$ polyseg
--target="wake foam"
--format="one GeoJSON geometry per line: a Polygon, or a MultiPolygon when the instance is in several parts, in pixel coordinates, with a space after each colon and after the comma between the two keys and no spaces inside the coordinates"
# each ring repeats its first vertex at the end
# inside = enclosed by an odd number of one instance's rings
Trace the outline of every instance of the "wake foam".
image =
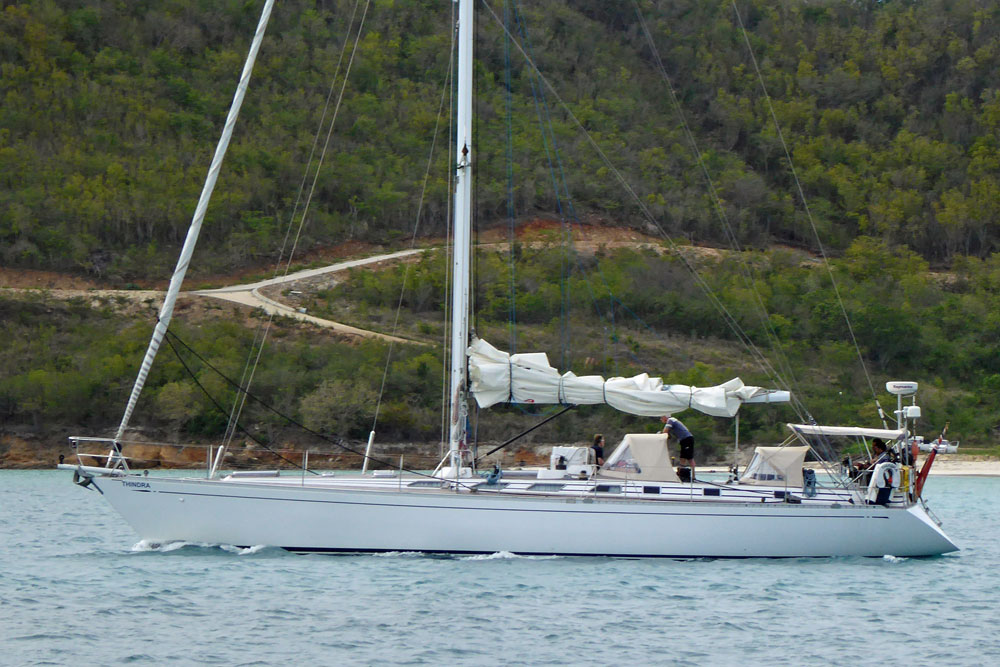
{"type": "Polygon", "coordinates": [[[425,555],[420,552],[414,551],[391,551],[387,552],[381,552],[370,554],[374,557],[387,558],[405,558],[422,557],[425,555]]]}
{"type": "Polygon", "coordinates": [[[144,539],[133,545],[131,549],[132,553],[145,552],[158,552],[165,553],[178,550],[186,546],[193,546],[193,543],[185,542],[174,542],[162,543],[144,539]]]}
{"type": "Polygon", "coordinates": [[[250,555],[255,554],[265,549],[266,545],[256,545],[244,548],[231,545],[180,541],[161,543],[144,539],[133,545],[131,549],[132,553],[152,552],[167,553],[190,547],[208,549],[218,549],[238,555],[250,555]]]}
{"type": "Polygon", "coordinates": [[[507,551],[500,551],[490,554],[484,554],[462,557],[461,560],[476,561],[515,559],[541,560],[556,559],[561,556],[550,555],[542,556],[524,555],[520,555],[507,551]]]}

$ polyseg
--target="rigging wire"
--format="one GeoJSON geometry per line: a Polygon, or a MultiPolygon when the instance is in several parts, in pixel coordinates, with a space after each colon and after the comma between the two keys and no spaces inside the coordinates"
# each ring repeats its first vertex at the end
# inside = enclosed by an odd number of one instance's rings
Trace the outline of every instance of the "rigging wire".
{"type": "Polygon", "coordinates": [[[508,245],[509,305],[508,313],[509,353],[515,355],[517,338],[516,317],[516,299],[517,295],[515,273],[515,252],[516,234],[515,221],[516,211],[514,203],[513,133],[512,90],[512,68],[510,54],[510,39],[509,34],[511,1],[504,1],[504,21],[505,109],[506,149],[505,153],[507,184],[508,245]]]}
{"type": "MultiPolygon", "coordinates": [[[[344,439],[335,439],[312,429],[250,392],[249,387],[243,386],[214,366],[191,346],[174,333],[168,331],[168,340],[173,339],[194,356],[204,365],[237,391],[290,424],[306,432],[315,437],[372,463],[418,476],[439,480],[440,478],[428,473],[403,467],[394,462],[368,455],[344,443],[344,439]]],[[[249,437],[273,454],[297,468],[302,468],[301,464],[289,460],[252,435],[242,425],[240,429],[249,437]]],[[[181,359],[182,364],[198,386],[221,412],[226,413],[202,384],[198,381],[190,367],[181,359]]],[[[449,479],[448,483],[455,484],[464,488],[471,488],[469,485],[449,479]]],[[[314,474],[320,474],[315,471],[309,470],[314,474]]]]}
{"type": "MultiPolygon", "coordinates": [[[[166,334],[166,340],[176,357],[195,384],[204,394],[220,413],[224,415],[228,412],[203,385],[188,364],[181,355],[174,343],[174,339],[193,352],[192,348],[185,343],[173,332],[168,330],[166,334]]],[[[277,458],[295,467],[303,467],[298,463],[289,460],[253,434],[247,429],[237,422],[233,430],[238,430],[277,458]]],[[[219,372],[196,353],[194,354],[214,371],[219,372]]],[[[222,377],[236,386],[240,386],[224,376],[222,377]]],[[[312,470],[308,470],[312,474],[319,474],[312,470]]],[[[238,396],[242,392],[237,392],[238,396]]]]}
{"type": "Polygon", "coordinates": [[[888,428],[883,408],[880,403],[851,322],[842,298],[841,293],[809,206],[807,199],[775,112],[773,104],[765,83],[741,15],[734,0],[730,0],[764,97],[787,161],[813,235],[821,255],[853,343],[862,369],[884,427],[888,428]]]}
{"type": "MultiPolygon", "coordinates": [[[[575,257],[577,269],[584,278],[590,300],[601,321],[605,323],[602,342],[605,353],[603,367],[606,375],[611,374],[606,362],[610,357],[608,342],[619,342],[616,330],[612,289],[598,262],[597,268],[605,290],[611,298],[606,314],[601,305],[579,254],[573,251],[573,222],[579,223],[555,133],[552,127],[551,113],[543,90],[536,85],[533,78],[529,78],[541,129],[542,129],[557,208],[565,235],[563,245],[564,253],[561,257],[561,294],[562,300],[561,325],[568,324],[569,301],[568,276],[571,271],[567,255],[575,257]],[[610,335],[606,323],[610,320],[611,324],[610,335]],[[568,216],[563,211],[564,201],[568,216]]],[[[516,12],[519,30],[527,46],[526,51],[532,52],[530,41],[524,23],[516,12]]],[[[568,332],[565,326],[561,326],[561,348],[564,354],[569,346],[568,332]]],[[[613,360],[615,374],[618,368],[616,356],[613,360]]],[[[563,354],[562,367],[569,367],[563,354]]],[[[635,358],[626,346],[625,352],[635,358]]]]}
{"type": "MultiPolygon", "coordinates": [[[[415,248],[420,225],[420,221],[433,162],[441,122],[442,112],[450,85],[453,70],[450,64],[441,92],[435,126],[433,131],[424,175],[412,232],[409,249],[415,248]]],[[[384,394],[389,370],[395,345],[395,340],[390,339],[372,423],[371,431],[375,431],[379,416],[382,399],[384,394]]],[[[410,263],[405,263],[398,301],[390,334],[395,338],[397,332],[404,299],[407,291],[407,283],[410,273],[410,263]]],[[[455,53],[452,47],[451,56],[455,53]]],[[[449,57],[450,62],[455,58],[449,57]]]]}
{"type": "MultiPolygon", "coordinates": [[[[531,88],[540,122],[544,134],[546,155],[549,162],[549,170],[552,176],[557,205],[566,234],[564,248],[568,249],[572,241],[572,224],[566,224],[566,217],[563,213],[564,199],[570,220],[579,222],[568,186],[565,170],[555,136],[551,129],[551,116],[543,90],[530,78],[531,88]],[[553,165],[553,153],[556,158],[553,165]],[[550,131],[545,133],[546,127],[550,131]]],[[[593,306],[603,322],[611,321],[611,333],[604,341],[604,347],[607,354],[608,342],[619,342],[616,331],[614,307],[616,300],[606,277],[598,262],[597,269],[609,298],[607,315],[599,302],[585,268],[579,255],[574,253],[577,267],[584,279],[593,306]]],[[[530,41],[523,23],[517,14],[519,33],[525,46],[530,64],[532,58],[530,41]]],[[[564,254],[563,259],[562,291],[564,315],[560,321],[565,322],[565,313],[568,309],[566,295],[566,259],[564,254]]],[[[621,304],[632,316],[656,336],[661,335],[646,324],[637,314],[621,304]]],[[[629,347],[623,346],[625,353],[634,360],[642,363],[629,347]]],[[[568,346],[568,342],[564,342],[563,349],[568,346]]],[[[617,371],[617,357],[614,362],[617,371]]],[[[567,365],[563,359],[563,367],[567,365]]]]}
{"type": "MultiPolygon", "coordinates": [[[[446,240],[451,239],[454,221],[453,206],[453,198],[449,195],[446,199],[445,234],[445,273],[443,307],[442,346],[442,379],[449,377],[450,344],[451,295],[453,272],[453,244],[446,240]]],[[[448,166],[456,165],[455,116],[457,78],[454,74],[454,54],[457,44],[457,4],[452,2],[451,11],[451,43],[449,67],[453,74],[450,79],[451,83],[449,87],[448,142],[448,166]]],[[[441,381],[441,413],[439,451],[439,456],[444,457],[445,446],[449,440],[450,382],[441,381]]],[[[450,167],[447,171],[448,186],[447,193],[453,193],[456,186],[456,172],[450,167]]]]}
{"type": "MultiPolygon", "coordinates": [[[[560,339],[561,367],[569,366],[565,356],[569,348],[569,301],[568,276],[572,269],[568,256],[573,255],[580,265],[580,257],[570,252],[572,240],[572,222],[576,217],[566,180],[551,118],[551,114],[542,89],[529,72],[529,82],[550,173],[560,219],[566,238],[563,244],[563,253],[560,257],[561,272],[560,289],[561,302],[560,325],[560,339]],[[563,211],[564,198],[570,214],[569,221],[563,211]]],[[[507,185],[509,302],[508,311],[508,327],[510,338],[509,353],[516,354],[516,261],[515,244],[516,238],[513,175],[512,102],[511,60],[510,56],[511,16],[530,53],[531,48],[528,34],[515,2],[504,2],[505,108],[507,185]]],[[[588,280],[587,285],[596,308],[603,321],[604,316],[588,280]]],[[[517,406],[522,413],[528,413],[522,406],[517,406]]]]}
{"type": "MultiPolygon", "coordinates": [[[[551,119],[551,113],[540,81],[536,82],[535,76],[540,77],[540,73],[530,68],[528,78],[535,108],[545,156],[547,161],[561,227],[564,236],[563,251],[560,257],[560,367],[567,368],[569,364],[567,357],[569,345],[569,306],[568,282],[570,243],[572,235],[564,206],[565,199],[571,214],[575,218],[568,190],[559,152],[556,146],[556,138],[551,119]],[[558,166],[561,179],[556,177],[556,164],[558,166]]],[[[532,45],[524,22],[515,4],[513,8],[514,20],[527,54],[533,54],[532,45]]]]}
{"type": "MultiPolygon", "coordinates": [[[[633,0],[633,7],[658,71],[665,83],[674,109],[679,119],[683,132],[703,176],[716,213],[725,232],[743,275],[745,283],[753,295],[762,327],[771,345],[772,353],[776,356],[782,375],[791,378],[785,385],[790,389],[798,384],[790,363],[781,348],[780,341],[771,323],[767,308],[758,289],[752,266],[743,256],[743,249],[731,224],[701,150],[685,115],[671,78],[668,73],[653,39],[652,35],[637,3],[633,0]]],[[[793,391],[792,396],[795,401],[798,392],[793,391]]]]}
{"type": "MultiPolygon", "coordinates": [[[[572,270],[570,256],[575,257],[577,266],[586,277],[579,255],[573,252],[573,237],[572,222],[578,220],[569,189],[552,121],[551,114],[542,86],[534,78],[535,71],[529,68],[529,83],[538,118],[538,125],[542,136],[544,152],[548,163],[557,210],[564,235],[563,252],[560,258],[560,295],[561,299],[560,314],[560,366],[564,368],[569,366],[566,356],[569,348],[569,296],[568,278],[572,270]]],[[[527,52],[532,53],[531,41],[525,24],[515,3],[511,2],[514,6],[513,13],[518,32],[521,36],[527,52]]],[[[602,321],[607,321],[588,278],[586,284],[592,301],[602,321]]],[[[509,69],[509,50],[510,36],[505,3],[505,45],[508,53],[507,58],[509,69]]],[[[512,290],[515,280],[513,251],[509,256],[512,290]]],[[[512,141],[508,133],[508,150],[512,149],[512,141]]],[[[507,91],[508,105],[511,94],[509,86],[507,91]]],[[[509,189],[511,199],[513,190],[512,184],[509,189]]],[[[603,343],[607,350],[607,338],[603,343]]],[[[512,309],[511,318],[515,317],[512,309]]]]}
{"type": "MultiPolygon", "coordinates": [[[[646,219],[656,228],[672,250],[690,273],[709,301],[713,304],[736,337],[746,348],[764,372],[787,386],[787,382],[781,381],[782,377],[741,326],[736,318],[718,297],[688,258],[681,253],[677,245],[667,233],[642,199],[596,141],[576,115],[561,97],[556,89],[540,71],[534,61],[527,52],[517,41],[511,39],[539,79],[555,98],[568,117],[577,127],[615,178],[625,190],[646,219]]],[[[506,30],[499,18],[487,1],[483,0],[483,4],[496,23],[506,30]]],[[[797,412],[803,408],[793,402],[793,406],[797,412]]]]}
{"type": "MultiPolygon", "coordinates": [[[[326,155],[345,91],[347,81],[359,44],[370,2],[367,0],[360,19],[351,52],[323,146],[318,159],[311,186],[302,207],[302,211],[291,248],[285,261],[283,275],[287,276],[302,232],[321,168],[326,155]]],[[[348,25],[348,34],[344,41],[341,52],[313,144],[283,241],[274,275],[281,273],[281,264],[304,188],[312,163],[319,137],[324,126],[330,102],[341,69],[360,0],[357,0],[348,25]]],[[[251,386],[262,356],[265,343],[274,317],[273,313],[257,328],[239,386],[251,386]]],[[[223,441],[223,449],[229,446],[235,434],[238,422],[245,406],[246,396],[238,393],[234,398],[234,404],[229,414],[229,422],[223,441]]]]}

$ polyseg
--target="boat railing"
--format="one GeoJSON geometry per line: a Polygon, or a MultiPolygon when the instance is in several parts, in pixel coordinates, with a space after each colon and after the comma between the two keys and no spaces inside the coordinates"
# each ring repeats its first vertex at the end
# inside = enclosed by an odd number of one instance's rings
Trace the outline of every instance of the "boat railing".
{"type": "MultiPolygon", "coordinates": [[[[123,439],[116,442],[113,438],[70,436],[70,453],[65,459],[91,467],[105,466],[109,469],[141,470],[170,469],[203,470],[210,466],[221,448],[224,452],[219,471],[249,471],[281,468],[286,474],[294,472],[304,475],[320,470],[361,470],[363,456],[354,452],[345,452],[334,445],[323,447],[313,443],[298,445],[267,446],[248,442],[234,443],[224,449],[217,443],[166,442],[138,439],[123,439]]],[[[406,451],[406,465],[417,470],[431,469],[437,462],[437,455],[418,450],[414,452],[406,451]]],[[[396,452],[382,454],[373,458],[375,465],[369,462],[369,473],[386,469],[398,475],[399,447],[396,452]]]]}
{"type": "Polygon", "coordinates": [[[84,459],[91,459],[94,463],[94,467],[100,467],[103,461],[103,468],[110,470],[119,468],[128,471],[128,457],[123,456],[119,442],[112,438],[80,436],[70,436],[70,447],[73,451],[79,465],[84,465],[84,459]],[[80,451],[81,446],[92,445],[103,444],[108,447],[107,453],[85,452],[80,451]]]}

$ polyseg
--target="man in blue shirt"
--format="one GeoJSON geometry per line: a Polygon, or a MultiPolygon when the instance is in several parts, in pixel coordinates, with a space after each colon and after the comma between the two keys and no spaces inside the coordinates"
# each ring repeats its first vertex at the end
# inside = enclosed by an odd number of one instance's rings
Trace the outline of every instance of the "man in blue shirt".
{"type": "Polygon", "coordinates": [[[694,439],[691,433],[680,420],[674,418],[670,415],[664,415],[661,419],[664,425],[661,432],[674,437],[678,440],[680,447],[680,451],[678,460],[681,465],[687,465],[690,469],[691,479],[693,482],[695,471],[694,448],[694,439]]]}

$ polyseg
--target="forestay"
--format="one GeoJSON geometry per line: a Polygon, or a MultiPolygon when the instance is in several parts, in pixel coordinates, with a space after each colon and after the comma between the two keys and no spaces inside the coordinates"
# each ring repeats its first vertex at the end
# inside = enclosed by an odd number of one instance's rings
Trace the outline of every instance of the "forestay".
{"type": "Polygon", "coordinates": [[[528,404],[607,404],[618,410],[636,415],[657,416],[691,408],[713,416],[731,417],[736,415],[741,405],[747,402],[784,402],[789,400],[788,392],[771,390],[745,385],[738,377],[712,388],[663,383],[660,377],[652,377],[645,373],[628,378],[614,377],[607,380],[600,375],[578,376],[570,371],[562,374],[550,365],[546,353],[509,354],[498,350],[484,340],[475,339],[468,349],[471,390],[481,408],[504,402],[528,404]]]}

